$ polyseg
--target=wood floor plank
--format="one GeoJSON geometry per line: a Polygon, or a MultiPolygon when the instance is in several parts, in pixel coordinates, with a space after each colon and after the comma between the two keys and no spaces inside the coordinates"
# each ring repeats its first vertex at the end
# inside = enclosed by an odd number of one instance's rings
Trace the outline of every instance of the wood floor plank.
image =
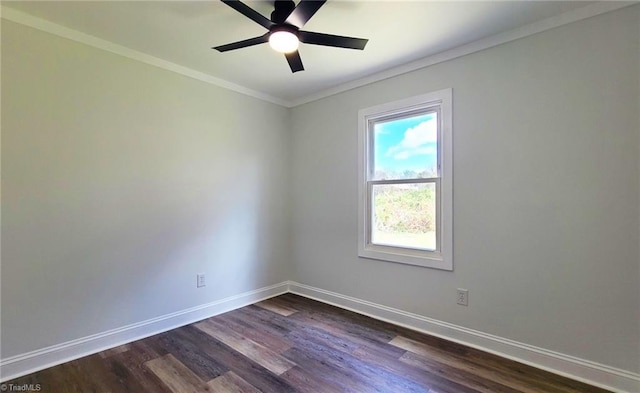
{"type": "Polygon", "coordinates": [[[377,365],[379,367],[384,369],[393,374],[401,375],[410,380],[433,391],[437,391],[443,393],[477,393],[477,391],[466,386],[460,384],[436,373],[411,366],[400,361],[398,357],[389,354],[382,351],[372,351],[366,348],[362,348],[354,351],[353,356],[363,362],[377,365]]]}
{"type": "Polygon", "coordinates": [[[263,301],[254,304],[257,306],[284,316],[288,316],[297,312],[298,310],[278,302],[277,298],[273,298],[263,301]]]}
{"type": "Polygon", "coordinates": [[[289,338],[295,337],[296,333],[299,334],[325,336],[328,338],[326,345],[331,346],[337,349],[352,353],[356,349],[366,348],[370,351],[382,352],[386,352],[399,358],[404,353],[403,349],[393,346],[379,343],[378,337],[371,337],[367,331],[350,329],[350,331],[342,328],[338,325],[321,321],[316,318],[308,317],[305,313],[301,312],[290,318],[296,329],[289,334],[289,338]]]}
{"type": "MultiPolygon", "coordinates": [[[[438,346],[437,347],[400,336],[398,336],[389,343],[447,367],[455,368],[469,374],[479,376],[512,388],[519,391],[528,391],[532,386],[541,391],[553,391],[559,393],[578,393],[597,392],[602,390],[585,385],[575,386],[559,384],[553,380],[558,377],[552,374],[538,376],[532,375],[533,368],[526,373],[515,372],[513,367],[515,362],[509,361],[510,367],[505,367],[501,364],[497,365],[492,359],[495,355],[486,354],[480,359],[469,356],[474,352],[470,351],[462,356],[454,352],[447,351],[438,346]]],[[[525,368],[530,367],[523,365],[525,368]]]]}
{"type": "MultiPolygon", "coordinates": [[[[532,385],[513,376],[508,376],[486,365],[480,365],[466,360],[448,352],[401,336],[397,336],[389,344],[407,350],[414,354],[430,360],[445,367],[453,368],[459,370],[490,380],[519,391],[525,390],[532,385]]],[[[542,381],[539,388],[544,389],[542,381]]]]}
{"type": "Polygon", "coordinates": [[[254,305],[249,305],[233,312],[238,317],[259,325],[265,327],[265,330],[272,334],[285,339],[291,331],[292,326],[289,317],[285,317],[256,306],[254,305]]]}
{"type": "Polygon", "coordinates": [[[155,345],[169,353],[190,369],[203,381],[207,381],[216,378],[230,370],[214,356],[209,356],[202,348],[203,344],[200,340],[201,336],[194,335],[194,329],[188,329],[184,327],[176,329],[169,334],[161,334],[155,337],[155,345]]]}
{"type": "Polygon", "coordinates": [[[97,354],[89,356],[54,367],[35,374],[27,379],[33,379],[28,382],[17,381],[12,383],[19,385],[23,383],[35,383],[40,384],[42,392],[59,392],[63,393],[70,392],[104,392],[121,393],[137,391],[145,392],[139,381],[130,373],[128,369],[116,363],[112,359],[106,360],[97,354]]]}
{"type": "Polygon", "coordinates": [[[316,369],[323,367],[323,374],[333,375],[337,379],[356,380],[368,391],[385,392],[394,390],[404,392],[424,392],[425,388],[401,375],[395,374],[369,363],[361,362],[350,354],[333,349],[324,345],[323,339],[315,337],[307,337],[306,339],[297,341],[293,349],[285,352],[286,356],[297,363],[299,359],[304,359],[308,365],[316,369]]]}
{"type": "Polygon", "coordinates": [[[298,391],[285,380],[284,380],[254,361],[234,350],[232,348],[192,325],[182,328],[190,331],[189,332],[192,336],[198,336],[201,343],[201,350],[204,355],[217,358],[216,360],[261,391],[266,393],[270,392],[277,393],[292,393],[298,391]]]}
{"type": "Polygon", "coordinates": [[[136,391],[145,392],[139,382],[131,374],[128,369],[110,360],[105,360],[97,354],[95,354],[62,365],[65,372],[56,372],[51,379],[42,383],[42,391],[71,392],[84,392],[88,391],[103,392],[122,393],[136,391]]]}
{"type": "Polygon", "coordinates": [[[100,352],[98,355],[103,358],[107,358],[116,354],[122,353],[127,351],[131,348],[129,344],[125,344],[105,351],[100,352]]]}
{"type": "Polygon", "coordinates": [[[217,322],[221,323],[245,337],[266,347],[277,353],[281,353],[292,347],[289,339],[280,334],[275,334],[266,329],[263,324],[252,321],[232,313],[226,313],[212,318],[217,322]]]}
{"type": "Polygon", "coordinates": [[[286,357],[294,361],[302,368],[306,370],[314,370],[314,375],[322,381],[328,386],[337,386],[340,392],[349,393],[360,393],[364,391],[381,391],[370,387],[365,377],[360,375],[355,371],[350,369],[345,365],[337,365],[332,362],[328,362],[321,359],[307,351],[293,347],[285,353],[286,357]]]}
{"type": "Polygon", "coordinates": [[[162,382],[158,376],[147,368],[144,364],[148,361],[156,358],[159,356],[149,349],[144,342],[138,342],[130,344],[130,350],[126,351],[120,352],[110,357],[113,362],[116,362],[129,371],[132,377],[139,383],[141,388],[140,392],[157,393],[171,393],[171,390],[162,382]]]}
{"type": "Polygon", "coordinates": [[[230,371],[212,380],[207,383],[211,393],[261,393],[259,390],[237,375],[234,372],[230,371]]]}
{"type": "Polygon", "coordinates": [[[168,354],[159,358],[151,360],[145,363],[145,366],[158,376],[167,387],[174,393],[198,393],[208,390],[208,386],[196,375],[192,371],[179,361],[172,355],[172,354],[168,354]]]}
{"type": "Polygon", "coordinates": [[[258,363],[278,376],[296,365],[295,364],[271,350],[245,337],[212,319],[209,319],[196,324],[197,328],[226,344],[232,348],[258,363]]]}
{"type": "Polygon", "coordinates": [[[290,385],[294,387],[301,393],[345,393],[346,391],[329,379],[324,378],[315,371],[304,369],[298,366],[296,366],[288,370],[280,376],[284,380],[288,381],[290,385]]]}
{"type": "Polygon", "coordinates": [[[12,384],[21,386],[25,384],[29,385],[31,384],[40,386],[42,392],[53,391],[64,393],[83,393],[88,383],[83,379],[82,375],[78,369],[78,361],[72,361],[59,365],[6,382],[7,385],[12,384]]]}
{"type": "Polygon", "coordinates": [[[382,321],[371,318],[366,316],[300,296],[292,294],[286,294],[279,297],[282,301],[286,300],[301,311],[305,311],[307,318],[316,319],[322,323],[326,323],[335,326],[339,326],[342,330],[365,336],[372,340],[382,343],[386,343],[399,334],[399,331],[404,331],[404,328],[382,321]]]}
{"type": "MultiPolygon", "coordinates": [[[[396,333],[381,329],[371,324],[371,321],[367,320],[367,323],[359,322],[354,319],[349,320],[347,316],[336,313],[336,314],[314,311],[309,311],[301,315],[292,315],[291,319],[302,318],[309,323],[312,323],[321,328],[329,330],[337,334],[341,334],[360,337],[366,339],[371,342],[377,344],[381,344],[388,343],[391,339],[397,335],[396,333]]],[[[354,318],[360,319],[360,316],[354,318]]]]}
{"type": "Polygon", "coordinates": [[[408,352],[400,358],[401,362],[412,366],[441,376],[451,381],[475,390],[481,393],[518,393],[520,391],[474,374],[471,374],[454,367],[450,367],[445,364],[436,361],[426,357],[408,352]]]}
{"type": "Polygon", "coordinates": [[[545,390],[556,392],[587,393],[605,393],[609,391],[599,388],[577,381],[543,370],[491,354],[472,348],[471,347],[464,358],[476,364],[482,364],[505,373],[515,379],[526,381],[529,386],[539,386],[543,384],[545,390]]]}

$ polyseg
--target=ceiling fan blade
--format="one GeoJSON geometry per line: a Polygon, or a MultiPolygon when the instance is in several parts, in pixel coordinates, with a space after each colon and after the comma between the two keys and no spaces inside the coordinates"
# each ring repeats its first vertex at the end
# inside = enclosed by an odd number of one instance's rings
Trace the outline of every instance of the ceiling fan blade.
{"type": "Polygon", "coordinates": [[[248,18],[259,24],[269,30],[274,24],[273,22],[264,16],[243,3],[237,0],[220,0],[224,3],[234,9],[248,18]]]}
{"type": "Polygon", "coordinates": [[[368,42],[368,39],[355,38],[328,34],[304,31],[299,31],[298,34],[299,40],[304,43],[311,44],[335,47],[363,50],[368,42]]]}
{"type": "Polygon", "coordinates": [[[285,53],[285,56],[288,62],[292,72],[293,73],[300,71],[303,71],[304,69],[300,55],[298,51],[297,51],[289,53],[285,53]]]}
{"type": "Polygon", "coordinates": [[[296,7],[286,19],[285,23],[293,25],[301,29],[309,20],[324,4],[327,0],[301,0],[296,7]]]}
{"type": "Polygon", "coordinates": [[[252,38],[236,42],[215,47],[211,48],[217,50],[220,52],[224,52],[228,51],[247,47],[259,44],[268,42],[269,37],[269,33],[267,33],[262,36],[252,38]]]}

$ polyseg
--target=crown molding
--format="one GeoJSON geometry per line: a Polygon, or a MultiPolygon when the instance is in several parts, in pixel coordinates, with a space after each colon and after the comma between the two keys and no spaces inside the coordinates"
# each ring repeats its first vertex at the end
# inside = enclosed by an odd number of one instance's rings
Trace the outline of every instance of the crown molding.
{"type": "Polygon", "coordinates": [[[640,3],[636,1],[601,1],[594,4],[576,9],[518,28],[491,36],[399,66],[395,67],[358,79],[292,100],[285,100],[214,76],[113,43],[16,10],[0,5],[0,18],[24,25],[132,59],[195,79],[245,95],[285,107],[291,108],[357,88],[457,58],[572,23],[640,3]]]}
{"type": "Polygon", "coordinates": [[[480,51],[572,23],[640,3],[636,1],[601,1],[594,4],[576,9],[536,22],[511,30],[491,36],[482,39],[399,66],[395,67],[312,94],[291,101],[291,106],[294,107],[344,92],[350,90],[397,76],[480,51]]]}
{"type": "Polygon", "coordinates": [[[290,107],[291,103],[287,101],[262,92],[251,89],[169,61],[161,59],[139,51],[60,25],[8,7],[0,5],[0,15],[2,19],[20,24],[93,47],[117,54],[150,65],[180,74],[200,81],[255,98],[285,107],[290,107]]]}

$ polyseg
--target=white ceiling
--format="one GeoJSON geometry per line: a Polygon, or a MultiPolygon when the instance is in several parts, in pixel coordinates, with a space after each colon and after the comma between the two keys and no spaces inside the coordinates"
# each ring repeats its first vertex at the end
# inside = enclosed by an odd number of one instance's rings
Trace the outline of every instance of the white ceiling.
{"type": "MultiPolygon", "coordinates": [[[[488,37],[570,12],[576,13],[577,8],[592,6],[592,2],[568,1],[502,1],[480,2],[384,1],[351,1],[329,0],[305,26],[304,30],[366,38],[370,40],[364,51],[342,49],[302,44],[299,50],[306,70],[292,74],[283,55],[275,52],[266,44],[224,53],[215,52],[211,47],[264,34],[265,29],[219,1],[3,1],[2,5],[179,65],[247,88],[271,97],[280,102],[295,102],[343,84],[410,63],[488,37]]],[[[273,6],[272,1],[245,1],[248,5],[269,18],[273,6]]]]}

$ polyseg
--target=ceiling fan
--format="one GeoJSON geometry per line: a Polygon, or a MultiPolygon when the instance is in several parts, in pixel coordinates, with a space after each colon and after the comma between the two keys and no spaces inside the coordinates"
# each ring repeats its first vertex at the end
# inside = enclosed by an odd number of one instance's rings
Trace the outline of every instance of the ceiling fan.
{"type": "Polygon", "coordinates": [[[300,30],[324,4],[327,0],[300,0],[297,7],[293,0],[274,0],[274,10],[269,19],[240,1],[234,0],[220,0],[224,3],[270,31],[264,35],[212,48],[220,52],[224,52],[269,42],[273,49],[284,54],[293,73],[304,70],[301,58],[297,49],[299,42],[310,44],[343,48],[363,50],[369,40],[300,30]]]}

